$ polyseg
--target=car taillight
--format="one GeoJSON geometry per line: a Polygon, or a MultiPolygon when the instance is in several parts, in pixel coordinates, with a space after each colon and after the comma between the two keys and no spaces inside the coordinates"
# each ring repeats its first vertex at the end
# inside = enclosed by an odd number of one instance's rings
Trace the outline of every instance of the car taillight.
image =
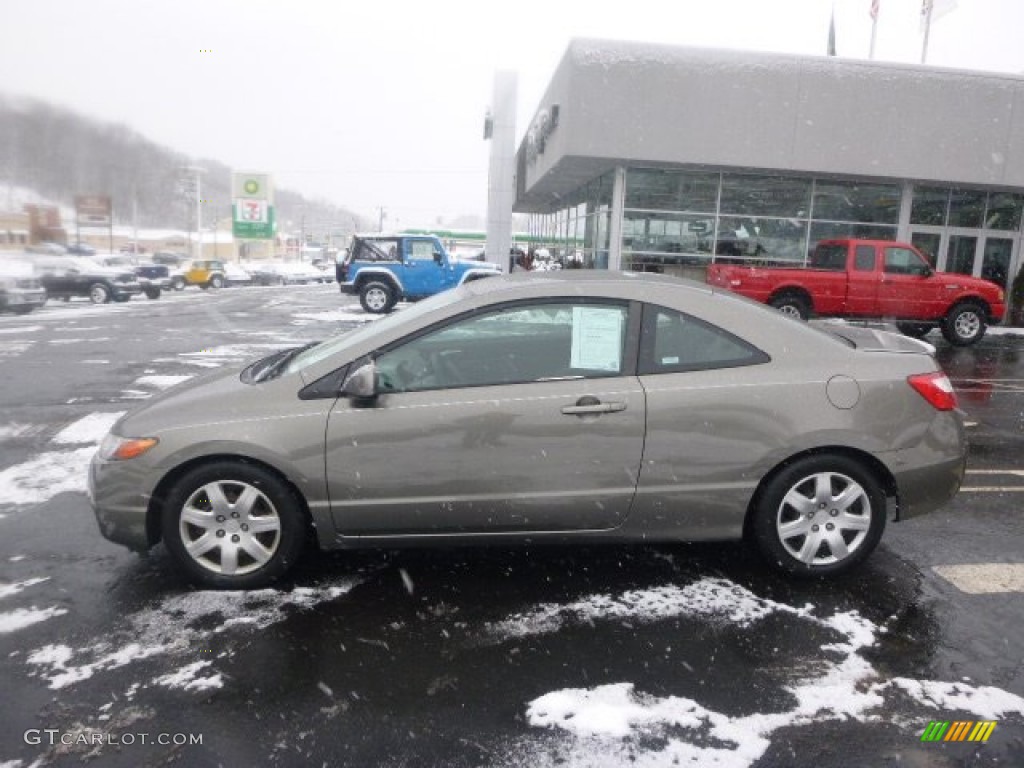
{"type": "Polygon", "coordinates": [[[913,375],[908,377],[907,381],[918,393],[936,409],[942,411],[954,410],[957,406],[957,398],[947,374],[940,372],[933,373],[913,375]]]}

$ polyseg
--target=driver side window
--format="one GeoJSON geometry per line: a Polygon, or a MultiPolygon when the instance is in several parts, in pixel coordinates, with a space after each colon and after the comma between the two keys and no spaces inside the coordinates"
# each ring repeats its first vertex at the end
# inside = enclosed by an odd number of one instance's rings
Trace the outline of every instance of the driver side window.
{"type": "Polygon", "coordinates": [[[529,305],[519,304],[459,320],[382,353],[376,360],[380,390],[386,393],[514,384],[569,378],[589,378],[621,375],[623,371],[628,307],[623,303],[546,302],[529,305]]]}

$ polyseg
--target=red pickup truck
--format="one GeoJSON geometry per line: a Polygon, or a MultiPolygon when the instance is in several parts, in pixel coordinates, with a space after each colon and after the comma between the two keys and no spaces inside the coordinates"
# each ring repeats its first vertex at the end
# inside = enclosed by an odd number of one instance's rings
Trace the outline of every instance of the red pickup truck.
{"type": "Polygon", "coordinates": [[[959,274],[936,272],[914,246],[903,242],[854,239],[820,240],[805,268],[752,267],[714,263],[709,267],[707,281],[710,285],[727,289],[778,308],[782,312],[805,319],[812,315],[852,318],[881,318],[895,320],[900,330],[909,335],[921,336],[937,325],[951,344],[962,346],[973,344],[984,335],[987,325],[1001,320],[1005,311],[1004,291],[992,282],[959,274]]]}

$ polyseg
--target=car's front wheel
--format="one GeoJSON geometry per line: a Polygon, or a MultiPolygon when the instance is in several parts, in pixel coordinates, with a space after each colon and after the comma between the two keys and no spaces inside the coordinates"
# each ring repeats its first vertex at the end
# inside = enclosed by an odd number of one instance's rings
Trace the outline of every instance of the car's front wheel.
{"type": "Polygon", "coordinates": [[[106,286],[101,283],[95,283],[89,287],[89,297],[92,303],[97,304],[102,304],[108,302],[110,299],[110,291],[106,286]]]}
{"type": "Polygon", "coordinates": [[[819,455],[799,459],[773,476],[766,484],[752,513],[751,530],[754,539],[770,566],[789,574],[815,576],[833,575],[849,570],[864,560],[878,544],[885,526],[886,516],[886,498],[876,477],[858,461],[842,455],[819,455]]]}
{"type": "Polygon", "coordinates": [[[393,288],[385,282],[371,281],[363,285],[360,291],[360,303],[365,311],[374,314],[383,314],[391,311],[397,301],[397,297],[393,288]]]}
{"type": "Polygon", "coordinates": [[[306,542],[308,529],[301,501],[294,490],[270,471],[262,467],[238,461],[218,461],[190,470],[174,484],[165,500],[162,528],[165,545],[181,569],[192,582],[208,587],[226,589],[248,589],[266,586],[282,576],[297,560],[306,542]]]}

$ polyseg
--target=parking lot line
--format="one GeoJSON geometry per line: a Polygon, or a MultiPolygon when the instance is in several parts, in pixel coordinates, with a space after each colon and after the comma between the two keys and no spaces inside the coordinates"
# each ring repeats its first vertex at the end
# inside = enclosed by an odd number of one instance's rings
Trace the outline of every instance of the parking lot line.
{"type": "Polygon", "coordinates": [[[986,563],[980,564],[943,565],[933,567],[933,571],[963,592],[969,594],[991,594],[1024,592],[1024,563],[986,563]]]}

